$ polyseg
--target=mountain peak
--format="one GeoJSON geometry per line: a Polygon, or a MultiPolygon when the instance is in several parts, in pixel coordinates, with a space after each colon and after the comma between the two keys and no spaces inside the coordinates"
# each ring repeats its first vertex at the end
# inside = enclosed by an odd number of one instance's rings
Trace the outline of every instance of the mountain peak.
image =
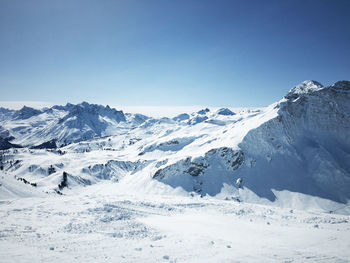
{"type": "Polygon", "coordinates": [[[200,115],[204,115],[211,110],[207,109],[209,108],[205,108],[205,109],[200,110],[196,113],[200,115]]]}
{"type": "Polygon", "coordinates": [[[231,115],[235,115],[236,114],[229,109],[227,108],[222,108],[218,110],[217,113],[217,114],[227,116],[231,115]]]}
{"type": "Polygon", "coordinates": [[[32,117],[33,116],[40,115],[38,114],[42,113],[41,111],[27,106],[23,106],[20,110],[16,111],[15,115],[14,116],[15,119],[27,119],[32,117]]]}
{"type": "Polygon", "coordinates": [[[299,97],[300,95],[305,94],[313,93],[314,92],[320,90],[324,88],[324,86],[318,82],[313,80],[307,80],[305,81],[304,81],[290,90],[285,97],[285,98],[290,99],[295,99],[299,97]]]}
{"type": "Polygon", "coordinates": [[[339,81],[333,84],[331,87],[336,89],[339,90],[345,90],[350,91],[350,81],[342,80],[343,81],[339,81]]]}

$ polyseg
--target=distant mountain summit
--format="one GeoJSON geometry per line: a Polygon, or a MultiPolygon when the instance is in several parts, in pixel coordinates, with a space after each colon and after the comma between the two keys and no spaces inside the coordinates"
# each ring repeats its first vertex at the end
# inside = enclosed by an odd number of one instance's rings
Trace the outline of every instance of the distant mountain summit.
{"type": "Polygon", "coordinates": [[[12,117],[15,119],[20,120],[24,120],[30,118],[34,116],[36,116],[42,113],[42,111],[29,107],[25,106],[23,108],[15,112],[12,117]]]}
{"type": "Polygon", "coordinates": [[[234,115],[236,114],[229,109],[227,108],[222,108],[218,110],[217,113],[217,114],[222,115],[228,116],[230,115],[234,115]]]}
{"type": "Polygon", "coordinates": [[[79,119],[89,119],[89,117],[96,116],[106,117],[117,122],[121,122],[126,121],[125,115],[124,115],[123,111],[118,111],[115,109],[108,106],[109,105],[105,106],[94,104],[90,104],[86,102],[83,102],[77,105],[67,104],[65,108],[69,113],[62,119],[62,122],[64,121],[63,119],[68,119],[72,117],[76,117],[79,119]]]}
{"type": "Polygon", "coordinates": [[[110,107],[84,102],[75,105],[68,103],[64,106],[58,105],[41,110],[34,109],[26,106],[19,110],[15,111],[11,111],[3,108],[0,113],[2,114],[0,124],[13,138],[13,140],[24,146],[36,146],[54,140],[56,141],[58,145],[67,144],[113,134],[113,130],[123,127],[133,127],[140,124],[141,117],[129,114],[127,119],[123,112],[110,107]]]}
{"type": "Polygon", "coordinates": [[[84,102],[76,105],[69,105],[68,109],[68,113],[64,117],[59,119],[58,124],[59,124],[70,129],[76,129],[83,132],[82,137],[84,139],[90,139],[96,136],[103,136],[103,134],[110,125],[115,125],[121,122],[127,121],[123,112],[112,109],[108,106],[105,107],[100,105],[84,102]]]}

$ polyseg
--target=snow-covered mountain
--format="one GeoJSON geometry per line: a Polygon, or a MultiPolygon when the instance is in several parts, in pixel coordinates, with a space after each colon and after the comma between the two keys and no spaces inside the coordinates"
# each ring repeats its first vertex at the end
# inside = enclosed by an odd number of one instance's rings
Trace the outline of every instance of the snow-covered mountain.
{"type": "Polygon", "coordinates": [[[56,105],[50,108],[39,110],[24,106],[21,110],[13,111],[2,109],[1,114],[1,129],[7,131],[12,137],[11,142],[27,147],[37,146],[52,140],[56,141],[57,146],[61,146],[75,142],[117,134],[133,128],[148,119],[147,117],[139,114],[125,114],[121,111],[111,108],[107,105],[106,107],[99,105],[83,102],[83,103],[75,105],[69,103],[64,106],[56,105]]]}
{"type": "Polygon", "coordinates": [[[192,113],[184,113],[172,118],[157,119],[138,114],[129,114],[111,108],[84,102],[76,105],[70,104],[37,110],[25,106],[19,111],[0,109],[0,146],[3,150],[1,157],[1,166],[5,172],[0,186],[1,198],[19,195],[39,195],[49,193],[71,194],[75,188],[93,184],[106,180],[117,182],[118,191],[208,196],[220,198],[301,208],[314,208],[349,213],[350,185],[350,81],[340,81],[326,88],[316,81],[306,81],[292,89],[279,101],[265,108],[235,112],[225,108],[215,111],[205,109],[192,113]]]}

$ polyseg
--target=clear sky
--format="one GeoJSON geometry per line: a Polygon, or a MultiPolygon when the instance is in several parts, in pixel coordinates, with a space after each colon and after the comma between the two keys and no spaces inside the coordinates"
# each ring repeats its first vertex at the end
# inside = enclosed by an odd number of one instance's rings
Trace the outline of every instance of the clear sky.
{"type": "Polygon", "coordinates": [[[239,107],[244,106],[265,106],[279,99],[291,88],[304,80],[313,79],[327,85],[343,79],[350,79],[350,1],[324,0],[281,0],[275,1],[171,0],[62,0],[58,1],[36,0],[0,0],[0,101],[43,101],[62,104],[68,102],[77,103],[84,100],[93,103],[116,105],[190,106],[197,105],[239,107]]]}

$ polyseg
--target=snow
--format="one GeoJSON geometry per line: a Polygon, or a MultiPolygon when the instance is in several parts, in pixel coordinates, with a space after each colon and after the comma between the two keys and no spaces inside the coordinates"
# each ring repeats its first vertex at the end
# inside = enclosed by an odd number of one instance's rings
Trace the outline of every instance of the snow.
{"type": "Polygon", "coordinates": [[[246,262],[266,261],[273,262],[296,261],[345,262],[350,259],[349,216],[285,209],[223,200],[207,197],[202,198],[161,195],[152,195],[119,193],[118,184],[104,183],[86,188],[71,196],[52,196],[44,198],[23,198],[16,200],[2,201],[0,205],[0,256],[3,262],[26,261],[47,262],[104,262],[108,261],[119,262],[246,262]]]}
{"type": "Polygon", "coordinates": [[[203,107],[192,112],[178,112],[175,118],[155,118],[89,103],[58,105],[38,111],[27,107],[18,111],[2,110],[0,120],[1,147],[0,156],[0,262],[28,261],[73,262],[90,261],[141,262],[212,262],[303,261],[350,262],[350,215],[350,83],[342,80],[327,88],[314,81],[306,81],[292,89],[285,97],[265,108],[237,109],[203,107]],[[39,149],[34,147],[53,140],[57,143],[58,149],[39,149]]]}

